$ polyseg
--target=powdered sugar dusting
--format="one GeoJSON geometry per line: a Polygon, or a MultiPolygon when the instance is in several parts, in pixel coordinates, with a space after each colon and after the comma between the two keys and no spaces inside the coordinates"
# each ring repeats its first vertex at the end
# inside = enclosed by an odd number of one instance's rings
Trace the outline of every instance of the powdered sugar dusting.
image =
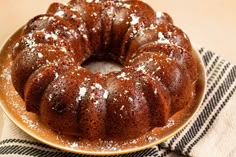
{"type": "Polygon", "coordinates": [[[9,82],[10,84],[11,78],[11,74],[9,69],[7,67],[5,70],[4,68],[0,76],[0,77],[6,80],[8,84],[9,82]]]}
{"type": "Polygon", "coordinates": [[[158,32],[158,41],[157,42],[161,43],[165,43],[169,44],[170,42],[170,40],[166,38],[165,37],[163,33],[162,32],[158,32]]]}
{"type": "Polygon", "coordinates": [[[85,96],[85,94],[87,90],[85,87],[81,87],[79,93],[79,94],[81,97],[85,96]]]}
{"type": "Polygon", "coordinates": [[[39,123],[31,120],[32,119],[27,118],[29,117],[25,115],[21,115],[21,117],[24,123],[25,122],[30,128],[34,129],[38,129],[38,127],[39,123]]]}
{"type": "Polygon", "coordinates": [[[103,96],[104,99],[107,99],[109,94],[110,93],[106,90],[105,89],[103,96]]]}
{"type": "Polygon", "coordinates": [[[119,75],[117,75],[117,79],[125,80],[129,80],[129,79],[126,74],[127,73],[123,72],[119,75]]]}
{"type": "Polygon", "coordinates": [[[145,66],[146,68],[145,64],[138,66],[137,71],[143,71],[141,72],[146,73],[146,71],[145,66]]]}
{"type": "Polygon", "coordinates": [[[129,102],[133,103],[132,102],[134,101],[132,97],[130,97],[128,98],[129,102]]]}
{"type": "Polygon", "coordinates": [[[123,104],[120,109],[122,111],[123,110],[125,106],[123,104]]]}
{"type": "Polygon", "coordinates": [[[29,48],[31,48],[37,45],[34,38],[33,37],[32,33],[29,33],[27,37],[26,35],[24,38],[24,42],[25,40],[26,46],[27,44],[29,48]]]}
{"type": "Polygon", "coordinates": [[[73,149],[78,148],[79,145],[78,142],[72,142],[69,146],[71,147],[69,148],[75,148],[73,149]]]}
{"type": "Polygon", "coordinates": [[[130,15],[132,20],[131,20],[130,24],[133,25],[138,24],[136,23],[140,23],[139,22],[140,17],[138,17],[133,14],[130,15]]]}
{"type": "Polygon", "coordinates": [[[61,10],[57,12],[56,11],[55,16],[63,17],[65,14],[65,12],[61,10]]]}
{"type": "Polygon", "coordinates": [[[169,119],[166,126],[165,126],[161,129],[169,128],[173,126],[174,126],[175,122],[173,119],[169,119]]]}
{"type": "Polygon", "coordinates": [[[104,89],[103,88],[100,84],[96,83],[95,82],[95,87],[100,90],[104,89]]]}
{"type": "Polygon", "coordinates": [[[19,47],[20,46],[19,42],[18,42],[14,45],[13,50],[19,47]]]}
{"type": "Polygon", "coordinates": [[[61,47],[60,50],[63,52],[67,52],[67,49],[65,47],[61,47]]]}
{"type": "Polygon", "coordinates": [[[43,54],[39,52],[38,55],[39,58],[42,58],[43,56],[43,54]]]}
{"type": "Polygon", "coordinates": [[[77,98],[76,97],[76,101],[78,104],[80,100],[81,102],[82,97],[84,97],[87,91],[88,90],[84,87],[81,87],[79,90],[79,94],[77,98]]]}
{"type": "Polygon", "coordinates": [[[131,7],[131,5],[126,3],[124,3],[123,6],[128,9],[132,8],[131,7]]]}
{"type": "Polygon", "coordinates": [[[45,37],[45,39],[48,40],[50,38],[54,39],[52,40],[57,40],[58,38],[58,36],[52,32],[50,34],[45,32],[44,31],[45,37]]]}
{"type": "Polygon", "coordinates": [[[161,18],[163,15],[163,13],[159,11],[156,12],[156,17],[159,18],[161,18]]]}

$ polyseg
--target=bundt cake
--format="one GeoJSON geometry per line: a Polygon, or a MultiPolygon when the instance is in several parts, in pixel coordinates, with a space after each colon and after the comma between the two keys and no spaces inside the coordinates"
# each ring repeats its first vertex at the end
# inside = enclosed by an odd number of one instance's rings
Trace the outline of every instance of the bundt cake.
{"type": "Polygon", "coordinates": [[[172,18],[166,13],[156,12],[147,4],[139,0],[72,0],[66,4],[55,3],[51,4],[46,14],[39,15],[31,19],[22,29],[22,33],[15,43],[12,50],[12,58],[13,62],[11,74],[14,87],[26,104],[27,111],[36,113],[42,122],[55,131],[63,134],[76,136],[92,140],[101,139],[126,139],[138,137],[156,127],[162,127],[166,125],[170,117],[187,106],[194,97],[195,83],[198,78],[197,64],[193,56],[191,44],[186,34],[173,24],[172,18]],[[90,59],[114,61],[122,66],[121,71],[113,71],[106,74],[92,72],[81,65],[90,59]]]}

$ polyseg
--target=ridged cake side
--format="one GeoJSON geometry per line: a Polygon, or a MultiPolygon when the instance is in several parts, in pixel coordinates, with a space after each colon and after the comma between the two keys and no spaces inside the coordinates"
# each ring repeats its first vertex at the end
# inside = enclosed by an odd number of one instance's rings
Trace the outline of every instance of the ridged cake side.
{"type": "Polygon", "coordinates": [[[192,48],[188,37],[182,30],[174,25],[171,17],[167,13],[156,12],[147,4],[138,0],[71,0],[68,4],[52,3],[46,14],[39,15],[30,20],[23,29],[21,37],[16,42],[12,52],[13,63],[12,68],[12,79],[14,87],[25,102],[28,111],[37,113],[42,121],[51,128],[56,131],[64,134],[77,136],[89,139],[117,139],[121,140],[138,137],[156,127],[162,127],[166,125],[169,118],[189,104],[194,95],[195,87],[195,82],[198,78],[197,64],[192,55],[192,48]],[[107,74],[93,73],[81,66],[86,60],[90,59],[97,60],[104,59],[117,62],[123,67],[120,71],[112,72],[107,74]]]}

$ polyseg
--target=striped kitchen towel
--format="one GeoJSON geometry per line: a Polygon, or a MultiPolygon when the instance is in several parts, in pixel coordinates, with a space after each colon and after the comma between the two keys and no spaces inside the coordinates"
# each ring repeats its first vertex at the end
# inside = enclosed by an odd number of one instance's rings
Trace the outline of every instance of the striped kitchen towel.
{"type": "MultiPolygon", "coordinates": [[[[180,132],[172,138],[161,144],[149,149],[131,154],[123,155],[118,155],[115,157],[167,157],[186,156],[203,157],[207,156],[222,157],[236,157],[236,112],[236,96],[235,92],[236,88],[236,66],[223,59],[210,51],[203,48],[197,48],[205,64],[207,76],[207,89],[205,98],[198,112],[190,123],[180,132]]],[[[89,157],[85,155],[81,155],[65,152],[47,146],[36,141],[24,133],[19,129],[4,115],[0,115],[3,120],[2,136],[0,138],[0,157],[26,156],[29,157],[33,156],[48,157],[59,157],[63,156],[84,157],[89,157]]]]}

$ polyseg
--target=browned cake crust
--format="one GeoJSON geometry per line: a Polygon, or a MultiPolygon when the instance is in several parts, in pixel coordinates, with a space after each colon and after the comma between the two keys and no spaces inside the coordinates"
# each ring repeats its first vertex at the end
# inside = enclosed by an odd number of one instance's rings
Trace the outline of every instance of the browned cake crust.
{"type": "Polygon", "coordinates": [[[122,140],[141,136],[155,127],[162,127],[166,125],[169,118],[189,104],[194,94],[196,81],[198,77],[197,64],[193,57],[191,44],[186,34],[179,28],[174,26],[172,18],[166,13],[156,12],[147,4],[138,0],[72,0],[66,4],[55,3],[51,4],[46,14],[39,15],[30,20],[23,29],[21,35],[15,44],[12,53],[13,62],[11,75],[14,87],[25,102],[27,111],[36,113],[44,123],[57,132],[89,139],[117,139],[122,140]],[[120,71],[112,72],[107,74],[93,73],[80,66],[90,58],[97,60],[103,59],[115,61],[123,67],[120,71]]]}

